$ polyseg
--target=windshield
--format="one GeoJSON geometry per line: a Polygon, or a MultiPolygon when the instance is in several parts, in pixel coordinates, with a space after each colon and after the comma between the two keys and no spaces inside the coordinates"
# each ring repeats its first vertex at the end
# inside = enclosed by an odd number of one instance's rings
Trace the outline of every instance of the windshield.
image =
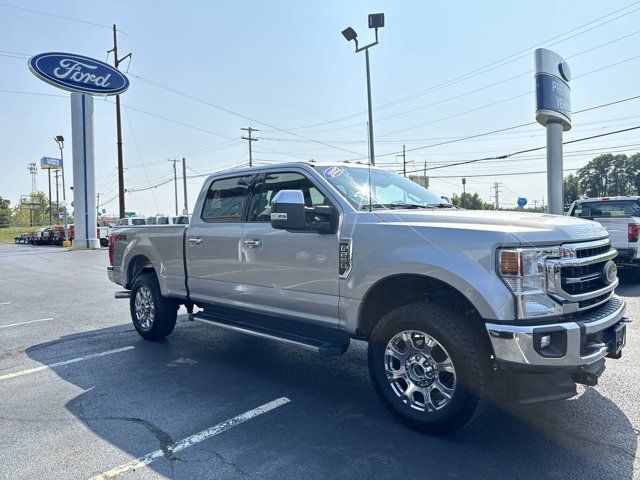
{"type": "Polygon", "coordinates": [[[591,218],[640,216],[640,205],[638,201],[632,200],[612,200],[610,201],[604,201],[584,202],[577,204],[571,215],[586,218],[591,218]]]}
{"type": "Polygon", "coordinates": [[[448,206],[439,196],[423,187],[397,174],[386,170],[339,166],[331,166],[327,167],[317,167],[318,170],[329,183],[333,186],[357,209],[366,208],[371,203],[373,208],[412,208],[448,206]],[[369,182],[371,186],[371,195],[369,195],[369,182]]]}

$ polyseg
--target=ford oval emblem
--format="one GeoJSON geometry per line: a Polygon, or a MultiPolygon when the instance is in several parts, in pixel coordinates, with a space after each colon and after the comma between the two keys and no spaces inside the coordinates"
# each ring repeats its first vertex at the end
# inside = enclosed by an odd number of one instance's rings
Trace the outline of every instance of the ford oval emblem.
{"type": "Polygon", "coordinates": [[[127,90],[129,86],[129,80],[124,74],[114,67],[104,62],[88,57],[75,54],[55,52],[37,54],[28,60],[29,67],[33,74],[45,82],[67,91],[85,93],[105,96],[119,94],[127,90]]]}

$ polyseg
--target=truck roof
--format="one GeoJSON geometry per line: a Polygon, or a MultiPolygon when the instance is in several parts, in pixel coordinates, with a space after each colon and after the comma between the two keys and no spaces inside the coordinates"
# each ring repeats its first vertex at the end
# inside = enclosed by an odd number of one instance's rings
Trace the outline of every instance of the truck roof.
{"type": "MultiPolygon", "coordinates": [[[[317,167],[326,167],[337,166],[361,168],[367,168],[369,167],[368,163],[344,161],[343,162],[329,161],[299,161],[297,162],[290,162],[276,163],[249,167],[237,168],[233,168],[219,171],[207,176],[207,180],[222,174],[234,173],[235,174],[246,174],[262,170],[275,167],[279,169],[304,166],[317,167]]],[[[382,169],[379,167],[371,166],[371,168],[382,169]]]]}
{"type": "Polygon", "coordinates": [[[576,203],[591,202],[603,201],[632,200],[636,200],[636,201],[640,200],[640,196],[634,196],[628,195],[626,196],[615,196],[597,197],[591,198],[579,199],[575,201],[576,203]]]}

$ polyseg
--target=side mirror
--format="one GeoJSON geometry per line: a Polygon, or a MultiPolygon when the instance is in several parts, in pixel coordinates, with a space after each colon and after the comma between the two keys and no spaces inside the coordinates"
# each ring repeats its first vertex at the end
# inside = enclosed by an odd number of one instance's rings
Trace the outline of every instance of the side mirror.
{"type": "Polygon", "coordinates": [[[322,234],[328,234],[335,233],[337,229],[338,217],[337,211],[333,206],[325,205],[321,205],[313,207],[305,207],[303,191],[297,190],[282,190],[273,197],[271,204],[271,224],[273,228],[294,231],[316,232],[322,234]]]}
{"type": "Polygon", "coordinates": [[[271,202],[271,223],[272,227],[277,229],[294,230],[304,229],[306,224],[305,217],[305,206],[303,193],[299,190],[280,190],[273,198],[271,202]]]}

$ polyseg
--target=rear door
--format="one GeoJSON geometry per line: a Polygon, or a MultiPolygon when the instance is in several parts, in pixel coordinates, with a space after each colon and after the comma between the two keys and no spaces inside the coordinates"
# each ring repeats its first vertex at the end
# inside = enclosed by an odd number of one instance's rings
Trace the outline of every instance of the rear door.
{"type": "Polygon", "coordinates": [[[186,233],[185,246],[188,272],[188,284],[192,300],[208,303],[219,303],[229,305],[237,305],[241,295],[242,271],[240,244],[244,229],[247,202],[251,187],[253,177],[244,175],[213,179],[207,189],[204,199],[200,202],[201,210],[194,213],[186,233]]]}
{"type": "Polygon", "coordinates": [[[338,268],[338,234],[321,234],[314,232],[292,232],[273,228],[270,223],[270,209],[271,201],[277,192],[285,189],[302,190],[306,206],[331,205],[338,206],[322,186],[317,185],[301,170],[292,169],[280,171],[268,171],[260,181],[252,197],[242,241],[241,249],[244,266],[243,279],[244,303],[251,308],[273,314],[297,317],[304,321],[337,328],[338,324],[339,277],[338,268]]]}

